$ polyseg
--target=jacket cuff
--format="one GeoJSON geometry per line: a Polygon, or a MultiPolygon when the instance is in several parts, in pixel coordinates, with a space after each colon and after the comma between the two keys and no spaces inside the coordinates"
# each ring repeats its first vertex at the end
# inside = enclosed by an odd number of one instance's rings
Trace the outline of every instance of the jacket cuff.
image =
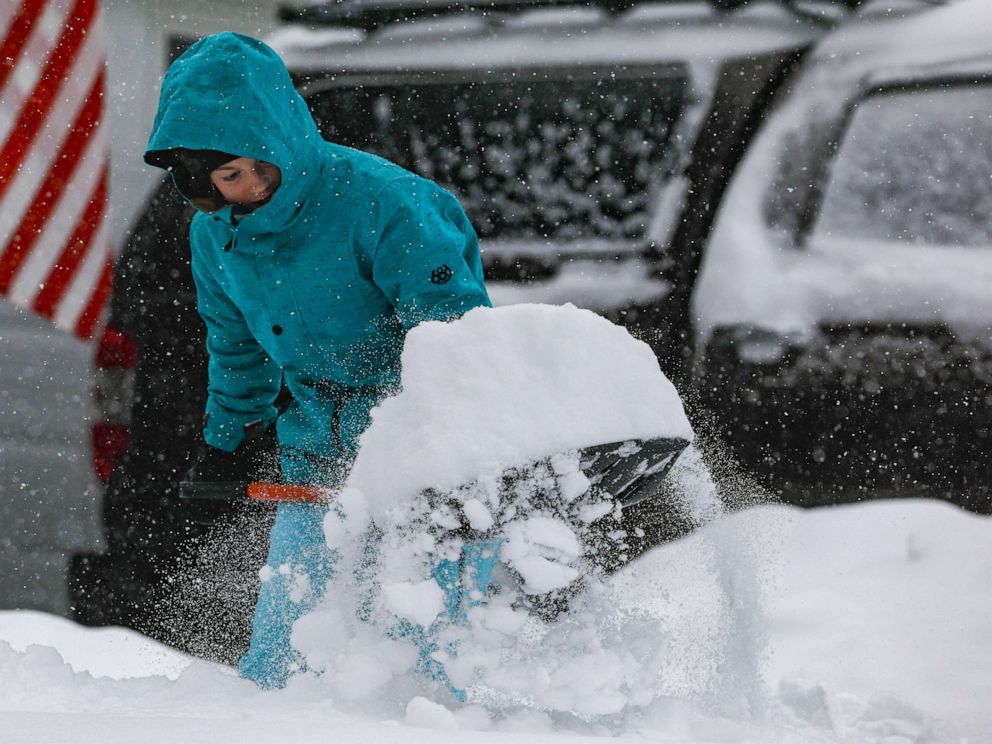
{"type": "Polygon", "coordinates": [[[227,452],[234,452],[244,439],[246,425],[256,422],[261,420],[266,428],[277,416],[277,409],[273,406],[254,414],[236,413],[208,405],[206,420],[203,429],[203,437],[208,445],[227,452]]]}

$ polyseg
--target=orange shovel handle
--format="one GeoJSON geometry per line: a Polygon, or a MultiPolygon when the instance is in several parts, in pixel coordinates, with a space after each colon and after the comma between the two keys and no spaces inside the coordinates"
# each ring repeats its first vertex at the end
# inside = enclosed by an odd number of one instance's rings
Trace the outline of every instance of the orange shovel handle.
{"type": "Polygon", "coordinates": [[[328,489],[315,486],[307,485],[272,483],[250,483],[247,488],[247,495],[249,499],[256,501],[279,502],[312,503],[325,503],[331,500],[332,492],[328,489]]]}

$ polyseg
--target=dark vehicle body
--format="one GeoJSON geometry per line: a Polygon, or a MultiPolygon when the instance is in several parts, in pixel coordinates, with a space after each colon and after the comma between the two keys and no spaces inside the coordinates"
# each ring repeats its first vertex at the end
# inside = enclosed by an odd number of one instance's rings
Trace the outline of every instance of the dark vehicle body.
{"type": "MultiPolygon", "coordinates": [[[[288,27],[268,40],[285,59],[326,138],[383,155],[442,184],[461,199],[480,235],[488,287],[496,305],[518,302],[574,302],[623,323],[652,346],[669,376],[678,381],[691,369],[690,291],[720,196],[777,89],[825,26],[781,7],[724,11],[715,3],[626,3],[626,11],[613,15],[596,6],[534,9],[531,2],[501,13],[467,11],[360,29],[288,27]]],[[[71,582],[77,621],[127,625],[204,655],[204,639],[175,637],[162,622],[162,602],[216,525],[246,516],[179,502],[177,486],[198,433],[205,395],[205,359],[188,266],[187,209],[164,184],[135,228],[115,277],[112,324],[135,341],[134,400],[130,415],[130,439],[112,474],[103,500],[109,552],[76,556],[71,582]]],[[[252,553],[236,557],[244,590],[222,623],[228,636],[225,647],[207,644],[206,654],[230,662],[246,639],[255,567],[264,561],[264,536],[252,553]]],[[[264,535],[265,512],[249,516],[257,535],[264,535]]]]}

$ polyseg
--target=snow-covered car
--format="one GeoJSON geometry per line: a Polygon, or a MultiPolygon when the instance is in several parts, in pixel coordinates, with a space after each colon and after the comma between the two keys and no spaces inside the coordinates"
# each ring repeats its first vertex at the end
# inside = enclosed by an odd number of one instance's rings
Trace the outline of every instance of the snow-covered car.
{"type": "Polygon", "coordinates": [[[810,485],[829,500],[917,490],[985,512],[992,509],[988,462],[992,435],[992,75],[992,6],[983,0],[965,0],[936,7],[931,3],[904,3],[902,13],[883,3],[866,6],[858,19],[831,33],[815,48],[749,149],[723,200],[695,289],[693,312],[700,349],[700,394],[704,403],[719,413],[724,437],[744,462],[795,498],[810,485]]]}
{"type": "MultiPolygon", "coordinates": [[[[458,195],[480,233],[488,287],[495,302],[573,302],[624,322],[652,345],[669,377],[677,378],[690,354],[686,320],[691,283],[715,205],[750,136],[781,83],[842,4],[814,3],[815,10],[799,14],[778,3],[761,3],[731,11],[701,0],[695,2],[625,3],[617,14],[587,3],[488,2],[475,11],[472,3],[331,3],[285,11],[297,20],[267,40],[285,59],[327,139],[379,153],[441,183],[458,195]]],[[[103,500],[108,553],[77,555],[71,579],[75,618],[85,623],[130,625],[172,641],[152,600],[196,538],[222,513],[208,514],[178,499],[177,487],[202,414],[204,400],[202,326],[196,316],[189,274],[185,207],[164,186],[138,224],[116,274],[111,324],[136,344],[136,367],[127,372],[128,355],[108,355],[123,365],[104,380],[134,376],[135,403],[129,416],[130,439],[107,440],[108,457],[119,456],[103,500]]],[[[247,637],[246,624],[236,617],[223,652],[228,653],[247,637]]],[[[243,587],[251,591],[252,556],[227,556],[241,562],[243,587]]]]}
{"type": "Polygon", "coordinates": [[[90,455],[90,345],[54,328],[49,321],[0,299],[0,566],[0,608],[33,608],[65,615],[70,604],[64,581],[70,552],[91,549],[101,545],[97,507],[99,492],[92,474],[90,455]]]}

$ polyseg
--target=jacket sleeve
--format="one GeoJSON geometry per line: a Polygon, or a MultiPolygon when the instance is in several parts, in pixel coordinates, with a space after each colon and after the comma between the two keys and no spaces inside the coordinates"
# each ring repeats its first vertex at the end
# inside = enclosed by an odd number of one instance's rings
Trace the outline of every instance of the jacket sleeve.
{"type": "Polygon", "coordinates": [[[243,316],[228,296],[214,275],[215,268],[209,258],[209,250],[199,244],[194,223],[191,233],[192,271],[197,291],[197,308],[207,328],[206,344],[209,356],[208,371],[207,419],[204,428],[204,439],[210,445],[226,451],[234,451],[244,438],[244,425],[259,419],[267,424],[277,417],[274,401],[281,386],[281,371],[254,338],[243,316]]]}
{"type": "Polygon", "coordinates": [[[425,320],[451,320],[476,307],[491,305],[485,286],[477,236],[460,204],[451,194],[426,179],[412,176],[395,180],[384,188],[376,205],[374,229],[379,237],[375,247],[373,262],[373,279],[394,307],[403,326],[408,329],[425,320]]]}

